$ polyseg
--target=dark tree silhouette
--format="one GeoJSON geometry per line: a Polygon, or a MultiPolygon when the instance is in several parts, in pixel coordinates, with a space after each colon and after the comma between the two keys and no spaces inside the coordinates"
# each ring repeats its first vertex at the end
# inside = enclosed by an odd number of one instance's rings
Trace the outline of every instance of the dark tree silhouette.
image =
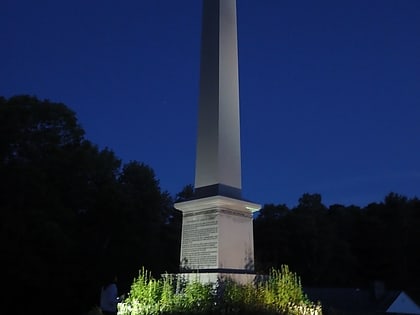
{"type": "Polygon", "coordinates": [[[256,266],[259,272],[266,273],[271,266],[275,267],[286,263],[301,276],[305,285],[330,286],[352,286],[361,287],[368,286],[375,281],[383,281],[389,288],[405,289],[418,286],[420,279],[420,261],[418,248],[420,248],[420,204],[417,198],[410,199],[395,193],[390,193],[385,197],[384,202],[370,204],[363,208],[355,206],[332,205],[328,208],[323,205],[320,194],[303,194],[295,208],[289,210],[283,205],[264,205],[254,223],[256,266]]]}
{"type": "Polygon", "coordinates": [[[6,266],[5,285],[8,295],[7,305],[13,308],[13,313],[27,313],[39,309],[46,314],[59,311],[63,313],[80,313],[98,302],[98,295],[103,275],[110,273],[119,273],[121,292],[127,289],[142,266],[157,273],[165,270],[166,261],[178,261],[176,257],[166,257],[174,253],[160,250],[170,238],[166,233],[176,234],[171,228],[172,200],[167,192],[162,192],[152,169],[144,164],[132,161],[121,167],[121,162],[109,148],[101,150],[84,137],[85,132],[79,124],[74,112],[62,104],[27,96],[18,96],[8,99],[0,98],[0,233],[3,262],[6,266]],[[11,290],[18,285],[21,290],[11,290]],[[23,298],[25,302],[16,306],[23,298]]]}

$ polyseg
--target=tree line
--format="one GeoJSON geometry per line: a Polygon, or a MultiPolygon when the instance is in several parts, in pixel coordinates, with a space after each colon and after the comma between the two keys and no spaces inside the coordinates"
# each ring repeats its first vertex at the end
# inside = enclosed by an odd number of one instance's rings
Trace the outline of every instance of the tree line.
{"type": "Polygon", "coordinates": [[[303,285],[327,287],[368,287],[377,281],[383,282],[388,289],[414,289],[420,287],[420,199],[410,198],[392,192],[385,196],[384,201],[372,203],[363,208],[356,206],[345,206],[337,204],[327,207],[323,205],[321,195],[317,194],[303,194],[296,207],[290,209],[285,205],[266,204],[254,222],[255,251],[257,270],[265,272],[272,266],[278,267],[282,264],[287,264],[302,277],[303,285]]]}
{"type": "MultiPolygon", "coordinates": [[[[1,254],[5,276],[4,288],[7,293],[5,308],[11,308],[16,315],[40,310],[47,314],[59,311],[65,314],[81,313],[98,302],[102,281],[111,274],[118,274],[120,292],[126,292],[142,266],[157,276],[164,272],[175,273],[179,271],[179,256],[182,220],[180,213],[173,208],[173,203],[188,199],[193,195],[193,187],[188,185],[174,197],[162,189],[152,167],[138,161],[122,162],[110,148],[100,149],[88,139],[74,112],[64,104],[25,95],[8,98],[0,97],[0,230],[1,254]]],[[[373,280],[382,280],[393,287],[419,286],[420,276],[420,202],[391,192],[382,203],[373,203],[364,208],[335,205],[325,208],[318,194],[304,194],[295,208],[290,209],[284,205],[265,204],[254,222],[256,272],[265,273],[271,268],[286,264],[301,276],[304,285],[337,286],[364,285],[373,280]]]]}

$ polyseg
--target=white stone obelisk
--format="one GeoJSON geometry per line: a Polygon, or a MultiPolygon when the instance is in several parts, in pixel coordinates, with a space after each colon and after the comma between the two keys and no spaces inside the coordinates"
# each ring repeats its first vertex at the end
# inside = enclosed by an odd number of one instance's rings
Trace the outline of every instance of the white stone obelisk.
{"type": "Polygon", "coordinates": [[[195,179],[195,197],[191,200],[175,204],[175,207],[183,213],[181,252],[181,271],[199,273],[205,281],[211,281],[222,275],[242,277],[253,272],[254,264],[252,213],[260,208],[260,205],[243,200],[241,196],[241,165],[239,91],[237,35],[236,0],[203,0],[201,52],[200,87],[195,179]]]}
{"type": "Polygon", "coordinates": [[[195,182],[195,188],[200,191],[212,188],[210,193],[228,190],[240,198],[241,180],[240,129],[239,104],[238,54],[237,43],[236,0],[204,0],[203,9],[201,56],[199,110],[195,182]]]}

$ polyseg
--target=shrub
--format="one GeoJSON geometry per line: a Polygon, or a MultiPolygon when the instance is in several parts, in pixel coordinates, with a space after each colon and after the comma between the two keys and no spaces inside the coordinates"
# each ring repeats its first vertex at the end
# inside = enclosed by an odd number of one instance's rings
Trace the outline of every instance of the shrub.
{"type": "Polygon", "coordinates": [[[290,271],[287,265],[282,265],[280,271],[271,268],[268,279],[263,285],[264,304],[273,310],[287,313],[290,305],[309,305],[310,301],[304,293],[302,289],[300,278],[294,273],[290,271]]]}
{"type": "Polygon", "coordinates": [[[262,310],[263,308],[264,301],[261,288],[251,283],[243,285],[230,280],[219,283],[222,292],[219,294],[219,298],[220,308],[226,313],[239,313],[237,312],[246,313],[251,313],[255,311],[262,310]]]}
{"type": "Polygon", "coordinates": [[[197,280],[187,281],[180,276],[166,275],[158,280],[153,279],[150,273],[143,268],[139,273],[139,277],[134,280],[127,299],[118,305],[118,315],[153,315],[164,314],[168,315],[177,314],[183,315],[190,314],[271,314],[294,315],[322,315],[321,305],[312,303],[306,296],[302,290],[300,278],[285,265],[279,270],[272,269],[266,280],[251,284],[242,285],[230,280],[218,281],[218,283],[202,283],[197,280]]]}

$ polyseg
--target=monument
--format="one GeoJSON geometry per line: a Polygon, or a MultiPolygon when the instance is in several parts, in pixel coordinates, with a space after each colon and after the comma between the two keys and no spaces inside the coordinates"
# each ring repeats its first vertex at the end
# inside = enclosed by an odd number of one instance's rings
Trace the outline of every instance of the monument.
{"type": "Polygon", "coordinates": [[[193,199],[175,204],[175,208],[181,211],[183,215],[180,268],[182,273],[198,276],[201,282],[213,282],[222,277],[228,277],[241,282],[246,282],[253,278],[254,266],[253,234],[253,212],[260,209],[260,205],[242,199],[241,190],[241,162],[240,139],[239,94],[236,0],[203,0],[199,105],[194,194],[193,199]]]}

